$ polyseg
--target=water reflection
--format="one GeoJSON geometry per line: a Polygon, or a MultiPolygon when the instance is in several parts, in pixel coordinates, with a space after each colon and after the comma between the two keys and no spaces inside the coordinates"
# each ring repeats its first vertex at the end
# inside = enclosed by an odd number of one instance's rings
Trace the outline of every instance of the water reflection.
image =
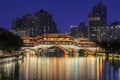
{"type": "Polygon", "coordinates": [[[27,55],[23,60],[11,62],[9,63],[4,63],[0,64],[0,80],[120,80],[120,60],[117,59],[113,60],[112,59],[108,60],[107,60],[103,57],[66,57],[45,57],[31,56],[27,55]]]}

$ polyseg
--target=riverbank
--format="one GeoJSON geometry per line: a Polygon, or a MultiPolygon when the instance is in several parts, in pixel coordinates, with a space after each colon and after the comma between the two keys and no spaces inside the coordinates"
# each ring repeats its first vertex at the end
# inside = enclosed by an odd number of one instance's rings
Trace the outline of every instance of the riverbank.
{"type": "Polygon", "coordinates": [[[22,59],[23,57],[23,55],[21,54],[3,54],[5,55],[0,55],[0,63],[4,63],[13,61],[22,59]]]}
{"type": "MultiPolygon", "coordinates": [[[[115,57],[120,58],[120,54],[108,54],[108,57],[115,57]]],[[[106,53],[97,53],[94,55],[99,56],[106,56],[106,53]]]]}

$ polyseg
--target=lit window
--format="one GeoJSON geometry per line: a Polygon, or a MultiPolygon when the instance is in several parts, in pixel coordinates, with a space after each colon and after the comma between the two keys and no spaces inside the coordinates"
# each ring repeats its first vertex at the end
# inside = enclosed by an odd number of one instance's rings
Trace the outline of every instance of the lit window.
{"type": "Polygon", "coordinates": [[[91,36],[96,36],[96,34],[91,34],[91,36]]]}

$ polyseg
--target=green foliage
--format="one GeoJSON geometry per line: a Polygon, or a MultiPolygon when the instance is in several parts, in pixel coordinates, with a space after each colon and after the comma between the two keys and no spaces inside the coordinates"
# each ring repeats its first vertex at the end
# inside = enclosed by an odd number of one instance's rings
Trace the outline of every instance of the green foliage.
{"type": "Polygon", "coordinates": [[[22,39],[20,37],[13,34],[5,29],[1,28],[0,29],[0,50],[5,51],[11,53],[11,52],[19,50],[23,45],[22,39]]]}

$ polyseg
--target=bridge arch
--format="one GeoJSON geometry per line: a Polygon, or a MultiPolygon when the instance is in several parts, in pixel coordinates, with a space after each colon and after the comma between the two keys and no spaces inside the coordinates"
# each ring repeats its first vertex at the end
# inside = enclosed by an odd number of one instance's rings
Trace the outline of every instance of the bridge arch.
{"type": "Polygon", "coordinates": [[[79,50],[84,51],[89,55],[94,55],[94,52],[93,51],[89,49],[84,48],[82,49],[78,50],[81,51],[79,50]]]}
{"type": "Polygon", "coordinates": [[[61,46],[52,46],[49,48],[54,47],[61,49],[65,54],[66,55],[70,54],[69,53],[68,50],[61,46]]]}
{"type": "Polygon", "coordinates": [[[36,50],[29,48],[25,48],[20,51],[24,54],[31,54],[29,55],[33,54],[36,54],[37,53],[36,50]]]}
{"type": "Polygon", "coordinates": [[[37,49],[38,55],[43,56],[44,54],[44,49],[43,48],[39,48],[37,49]]]}
{"type": "Polygon", "coordinates": [[[38,52],[43,53],[44,51],[44,49],[42,48],[38,48],[38,52]]]}

